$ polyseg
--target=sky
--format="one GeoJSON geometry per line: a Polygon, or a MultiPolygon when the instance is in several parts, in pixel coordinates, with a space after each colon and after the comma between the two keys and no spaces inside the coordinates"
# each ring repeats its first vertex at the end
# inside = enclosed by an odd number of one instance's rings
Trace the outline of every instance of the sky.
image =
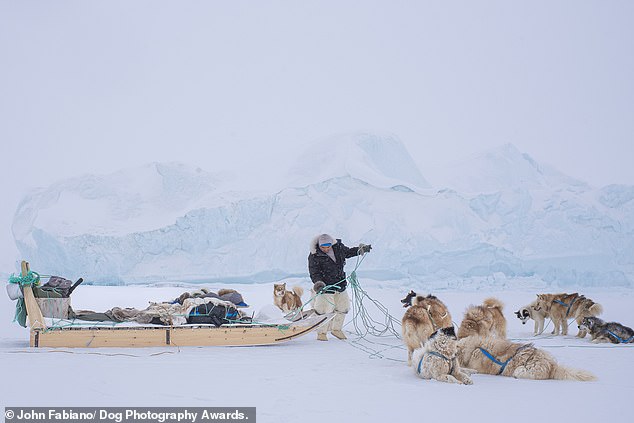
{"type": "Polygon", "coordinates": [[[236,169],[247,181],[280,177],[306,145],[333,134],[363,131],[395,134],[402,140],[427,179],[434,180],[426,170],[507,142],[563,172],[598,186],[614,183],[634,184],[633,154],[634,46],[634,4],[630,1],[461,1],[447,2],[425,1],[193,1],[181,2],[153,1],[0,1],[0,154],[5,160],[0,192],[5,202],[0,215],[0,253],[14,255],[10,223],[18,201],[29,189],[81,174],[109,172],[154,161],[182,161],[210,170],[236,169]]]}

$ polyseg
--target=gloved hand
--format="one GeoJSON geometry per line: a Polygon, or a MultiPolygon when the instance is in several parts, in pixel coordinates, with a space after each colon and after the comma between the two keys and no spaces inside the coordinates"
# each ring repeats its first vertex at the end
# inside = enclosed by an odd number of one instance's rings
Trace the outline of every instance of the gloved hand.
{"type": "Polygon", "coordinates": [[[360,243],[358,249],[359,247],[359,253],[362,254],[369,253],[372,248],[371,244],[365,245],[367,244],[360,243]]]}
{"type": "Polygon", "coordinates": [[[313,286],[313,291],[314,289],[315,293],[318,293],[326,286],[324,282],[322,281],[316,281],[313,286]]]}

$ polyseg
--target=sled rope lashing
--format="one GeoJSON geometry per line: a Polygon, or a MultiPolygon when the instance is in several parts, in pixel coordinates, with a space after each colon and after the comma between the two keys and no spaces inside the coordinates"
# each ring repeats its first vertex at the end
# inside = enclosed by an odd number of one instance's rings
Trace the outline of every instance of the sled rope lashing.
{"type": "Polygon", "coordinates": [[[21,286],[21,287],[26,286],[35,286],[40,285],[41,275],[36,272],[29,270],[26,275],[22,276],[16,276],[12,274],[9,278],[8,282],[17,284],[21,286]]]}
{"type": "Polygon", "coordinates": [[[357,279],[356,272],[352,272],[348,278],[350,283],[352,295],[352,323],[355,328],[356,333],[362,338],[369,334],[377,337],[388,336],[393,336],[400,339],[399,331],[395,326],[400,326],[400,321],[389,314],[389,309],[378,301],[372,298],[360,285],[357,279]],[[366,299],[370,302],[382,317],[383,321],[379,321],[374,318],[364,303],[366,299]]]}
{"type": "Polygon", "coordinates": [[[502,362],[497,359],[489,352],[485,349],[479,346],[479,350],[489,359],[500,366],[501,366],[498,375],[502,374],[506,367],[511,361],[519,352],[519,351],[523,349],[531,346],[531,344],[526,344],[519,347],[512,356],[508,358],[505,362],[502,362]]]}
{"type": "Polygon", "coordinates": [[[449,375],[450,374],[452,374],[454,370],[455,364],[455,357],[454,359],[450,359],[443,355],[435,351],[428,351],[423,354],[423,355],[420,360],[417,367],[417,373],[420,374],[422,369],[421,370],[423,360],[426,355],[431,355],[436,356],[443,359],[449,363],[450,367],[449,375]]]}
{"type": "Polygon", "coordinates": [[[349,284],[352,295],[352,323],[355,328],[356,334],[363,338],[369,334],[377,337],[388,336],[393,336],[400,339],[400,331],[395,328],[395,325],[400,326],[400,320],[391,316],[388,309],[378,301],[372,298],[361,286],[357,278],[356,272],[362,262],[365,258],[365,254],[360,257],[357,255],[357,262],[355,268],[348,277],[349,284]],[[372,317],[364,303],[366,298],[383,317],[383,322],[379,322],[372,317]]]}
{"type": "Polygon", "coordinates": [[[634,339],[634,335],[627,339],[624,339],[620,337],[611,331],[607,330],[607,333],[615,338],[618,342],[619,343],[629,343],[634,339]]]}

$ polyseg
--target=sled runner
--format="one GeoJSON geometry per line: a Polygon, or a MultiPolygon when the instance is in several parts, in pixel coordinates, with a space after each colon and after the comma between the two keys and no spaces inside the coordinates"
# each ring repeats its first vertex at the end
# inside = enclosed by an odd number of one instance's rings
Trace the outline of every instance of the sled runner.
{"type": "Polygon", "coordinates": [[[81,348],[102,347],[138,347],[183,346],[250,346],[274,344],[289,341],[312,331],[329,320],[332,315],[318,315],[307,319],[287,324],[239,324],[225,325],[218,327],[212,325],[176,326],[169,327],[157,326],[79,327],[57,328],[42,329],[32,328],[30,335],[30,347],[77,347],[81,348]]]}
{"type": "MultiPolygon", "coordinates": [[[[250,346],[275,344],[288,341],[308,333],[330,320],[333,315],[314,315],[299,319],[293,322],[278,323],[232,323],[219,326],[207,324],[199,324],[176,326],[142,325],[96,326],[72,326],[48,325],[37,302],[31,286],[25,285],[23,289],[24,300],[30,329],[30,347],[64,347],[75,348],[114,347],[213,346],[250,346]]],[[[22,262],[22,277],[26,276],[29,271],[28,262],[22,262]]]]}

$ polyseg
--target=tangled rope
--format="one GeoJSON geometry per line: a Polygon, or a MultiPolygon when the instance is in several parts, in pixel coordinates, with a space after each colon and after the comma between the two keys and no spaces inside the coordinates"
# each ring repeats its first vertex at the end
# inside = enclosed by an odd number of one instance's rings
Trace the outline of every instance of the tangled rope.
{"type": "Polygon", "coordinates": [[[17,284],[21,286],[36,286],[40,284],[40,275],[36,272],[29,270],[25,276],[15,276],[13,273],[9,278],[7,282],[17,284]]]}

